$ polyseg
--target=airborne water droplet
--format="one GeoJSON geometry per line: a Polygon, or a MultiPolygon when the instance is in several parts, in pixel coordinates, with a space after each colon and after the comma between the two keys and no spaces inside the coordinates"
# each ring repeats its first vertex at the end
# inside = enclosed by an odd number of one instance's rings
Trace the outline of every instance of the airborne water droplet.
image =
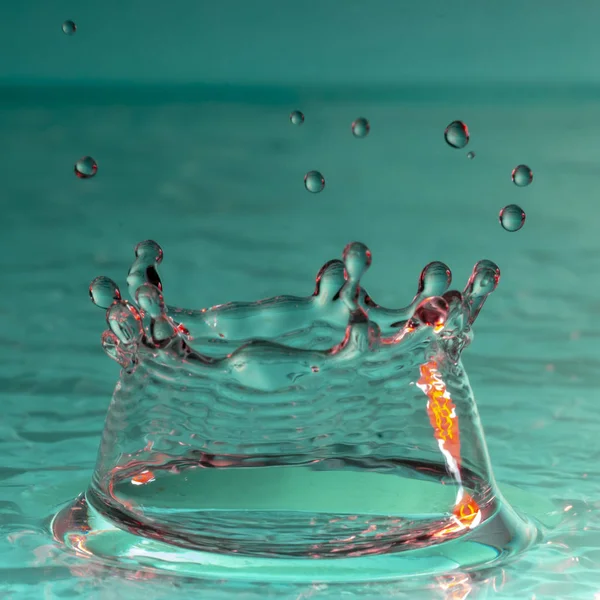
{"type": "Polygon", "coordinates": [[[514,168],[511,175],[513,183],[519,187],[523,187],[527,186],[532,183],[533,179],[533,173],[530,168],[526,165],[521,164],[514,168]]]}
{"type": "Polygon", "coordinates": [[[325,180],[323,176],[320,172],[316,171],[310,171],[305,175],[304,180],[305,188],[312,193],[319,193],[324,189],[325,185],[325,180]]]}
{"type": "Polygon", "coordinates": [[[121,299],[120,291],[116,283],[110,278],[103,276],[99,276],[92,281],[89,287],[89,294],[93,303],[100,308],[107,309],[115,302],[121,299]]]}
{"type": "Polygon", "coordinates": [[[71,20],[66,20],[62,25],[62,31],[67,35],[74,35],[76,31],[77,28],[75,23],[71,20]]]}
{"type": "Polygon", "coordinates": [[[476,155],[475,152],[471,151],[467,153],[467,158],[472,159],[474,159],[476,155]]]}
{"type": "Polygon", "coordinates": [[[366,118],[360,117],[355,120],[352,124],[352,132],[355,137],[360,138],[364,138],[369,134],[370,130],[370,123],[366,118]]]}
{"type": "Polygon", "coordinates": [[[74,171],[77,177],[84,179],[93,177],[96,173],[98,168],[96,161],[90,156],[85,156],[77,161],[74,167],[74,171]]]}
{"type": "Polygon", "coordinates": [[[525,223],[526,215],[524,211],[518,206],[513,204],[505,207],[500,211],[499,217],[500,223],[506,231],[513,232],[520,230],[525,223]]]}
{"type": "Polygon", "coordinates": [[[469,131],[467,125],[461,121],[456,120],[449,124],[446,128],[444,134],[445,141],[452,147],[458,149],[462,149],[468,144],[470,137],[469,131]]]}
{"type": "Polygon", "coordinates": [[[302,125],[304,122],[304,118],[305,120],[304,114],[300,111],[298,110],[294,110],[290,115],[290,122],[294,125],[302,125]]]}

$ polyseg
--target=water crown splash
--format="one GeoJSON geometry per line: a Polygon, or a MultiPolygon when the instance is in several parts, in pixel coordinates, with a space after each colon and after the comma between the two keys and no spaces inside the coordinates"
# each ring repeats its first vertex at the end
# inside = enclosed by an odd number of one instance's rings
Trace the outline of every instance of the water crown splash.
{"type": "Polygon", "coordinates": [[[470,341],[472,325],[501,277],[497,265],[484,259],[476,264],[463,292],[450,290],[451,272],[443,262],[432,262],[423,269],[414,299],[406,308],[392,309],[376,304],[361,283],[373,260],[369,248],[357,241],[346,246],[341,259],[330,260],[318,271],[314,293],[307,297],[281,296],[248,303],[232,302],[196,311],[166,305],[158,269],[164,255],[159,245],[150,240],[138,244],[127,281],[133,303],[123,299],[115,282],[102,276],[90,284],[90,299],[106,311],[107,330],[102,334],[102,349],[123,367],[107,417],[94,476],[88,491],[54,519],[55,537],[78,549],[106,560],[129,560],[138,565],[162,566],[166,555],[181,573],[256,579],[266,573],[291,580],[324,576],[329,580],[368,580],[384,573],[390,578],[484,565],[524,549],[538,537],[536,527],[516,514],[499,493],[493,477],[475,401],[460,356],[470,341]],[[114,535],[115,530],[129,533],[115,556],[114,535]],[[102,523],[90,537],[90,520],[102,523]]]}

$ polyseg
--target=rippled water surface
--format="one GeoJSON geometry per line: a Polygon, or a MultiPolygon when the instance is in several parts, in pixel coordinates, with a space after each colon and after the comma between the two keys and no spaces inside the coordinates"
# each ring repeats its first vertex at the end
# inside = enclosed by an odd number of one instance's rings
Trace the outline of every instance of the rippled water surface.
{"type": "Polygon", "coordinates": [[[599,358],[600,261],[597,204],[600,191],[598,90],[482,89],[455,91],[433,88],[337,93],[315,90],[120,90],[5,89],[0,97],[0,129],[4,151],[0,167],[2,217],[0,221],[0,340],[0,597],[17,598],[186,598],[467,598],[600,598],[600,459],[599,358]],[[231,300],[251,300],[283,293],[309,295],[317,268],[355,238],[367,243],[375,258],[364,286],[383,305],[404,306],[411,300],[421,268],[433,259],[446,262],[461,286],[477,260],[488,257],[502,269],[501,283],[477,322],[474,344],[464,354],[484,426],[497,481],[551,499],[564,521],[556,538],[503,569],[475,576],[460,575],[431,582],[418,592],[409,583],[342,588],[322,586],[238,588],[230,584],[167,579],[154,573],[114,573],[64,554],[49,537],[42,520],[88,486],[106,411],[118,372],[99,347],[104,315],[90,303],[86,289],[92,277],[104,273],[123,284],[136,242],[156,238],[166,252],[162,276],[172,304],[199,308],[231,300]],[[518,204],[528,214],[524,229],[511,234],[500,227],[497,213],[507,204],[518,204]],[[468,123],[471,138],[467,148],[455,151],[444,142],[444,127],[457,118],[468,123]],[[87,154],[99,163],[94,179],[77,179],[72,165],[87,154]],[[511,169],[524,162],[536,175],[531,186],[519,188],[511,183],[511,169]],[[303,177],[311,169],[322,173],[328,184],[319,195],[306,192],[303,177]],[[359,115],[369,119],[371,129],[366,139],[352,136],[351,124],[359,115]],[[290,125],[289,113],[296,108],[306,115],[302,127],[290,125]]]}

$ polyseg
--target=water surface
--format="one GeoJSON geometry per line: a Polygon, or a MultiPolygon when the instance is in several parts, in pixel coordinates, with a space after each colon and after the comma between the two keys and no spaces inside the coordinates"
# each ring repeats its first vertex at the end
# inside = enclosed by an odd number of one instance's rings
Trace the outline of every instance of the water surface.
{"type": "MultiPolygon", "coordinates": [[[[449,593],[473,588],[469,598],[592,598],[600,589],[600,507],[598,353],[600,292],[597,209],[600,180],[597,150],[600,128],[596,88],[471,88],[460,90],[432,86],[412,89],[350,90],[223,88],[3,89],[0,101],[0,130],[3,139],[1,245],[0,452],[0,595],[22,599],[46,597],[138,598],[197,597],[246,597],[230,586],[154,578],[152,584],[101,571],[56,549],[40,522],[60,504],[84,490],[90,479],[107,407],[118,372],[99,347],[104,315],[89,302],[86,286],[101,272],[124,284],[134,245],[142,239],[155,238],[166,251],[162,276],[171,304],[198,308],[231,300],[251,300],[283,293],[311,294],[317,268],[355,238],[366,243],[376,256],[364,286],[383,305],[404,306],[411,300],[421,268],[433,259],[448,263],[457,283],[466,281],[473,264],[482,257],[495,261],[502,270],[501,284],[479,319],[474,342],[463,355],[479,406],[497,481],[549,497],[567,521],[560,537],[498,572],[439,584],[422,597],[453,598],[449,593]],[[472,138],[463,151],[450,149],[443,139],[444,127],[456,118],[467,122],[472,138]],[[498,224],[499,209],[514,202],[526,210],[527,222],[519,232],[509,233],[498,224]],[[83,181],[73,176],[74,161],[89,154],[99,163],[95,178],[83,181]],[[532,185],[519,189],[510,182],[512,168],[525,162],[536,174],[532,185]],[[320,194],[307,193],[302,178],[310,169],[322,172],[328,184],[320,194]],[[359,115],[368,118],[372,129],[364,140],[353,137],[350,126],[359,115]],[[298,108],[306,115],[302,127],[290,125],[289,113],[298,108]]],[[[244,590],[248,598],[403,598],[401,585],[340,591],[322,586],[244,590]]]]}

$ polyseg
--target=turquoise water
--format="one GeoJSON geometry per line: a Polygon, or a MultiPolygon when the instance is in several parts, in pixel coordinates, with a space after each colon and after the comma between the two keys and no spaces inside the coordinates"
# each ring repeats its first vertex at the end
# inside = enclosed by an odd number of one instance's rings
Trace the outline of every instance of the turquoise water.
{"type": "Polygon", "coordinates": [[[237,590],[232,584],[207,584],[104,572],[83,560],[69,557],[54,545],[41,522],[89,484],[108,402],[119,372],[99,348],[104,316],[88,301],[87,286],[101,272],[123,283],[136,242],[149,237],[160,241],[169,265],[161,273],[172,304],[199,308],[230,300],[251,300],[283,293],[305,295],[312,292],[315,270],[354,238],[367,243],[375,258],[364,285],[382,305],[403,306],[411,300],[421,268],[434,259],[449,264],[457,284],[465,282],[475,261],[486,257],[501,266],[502,280],[478,321],[474,341],[463,357],[476,395],[497,481],[548,497],[564,518],[561,535],[498,572],[434,582],[421,597],[468,598],[592,598],[600,589],[600,502],[596,346],[600,332],[595,318],[599,301],[596,205],[600,181],[597,168],[598,88],[499,87],[458,89],[428,86],[419,88],[360,90],[221,88],[4,89],[0,103],[0,129],[6,151],[0,164],[3,216],[0,221],[2,346],[0,352],[1,438],[0,495],[0,593],[10,598],[138,598],[196,597],[219,598],[402,598],[408,583],[343,589],[313,586],[237,590]],[[468,123],[472,140],[463,151],[450,149],[443,141],[444,127],[457,118],[468,123]],[[527,212],[527,222],[520,232],[508,233],[498,225],[499,209],[515,202],[527,212]],[[72,174],[75,160],[89,154],[99,163],[97,176],[81,181],[72,174]],[[510,182],[511,169],[524,162],[534,170],[534,184],[519,189],[510,182]],[[328,184],[322,194],[308,194],[303,185],[304,173],[312,169],[322,172],[328,184]],[[372,130],[366,139],[354,139],[349,126],[359,115],[369,118],[372,130]],[[301,128],[289,125],[288,114],[298,107],[307,117],[301,128]]]}

